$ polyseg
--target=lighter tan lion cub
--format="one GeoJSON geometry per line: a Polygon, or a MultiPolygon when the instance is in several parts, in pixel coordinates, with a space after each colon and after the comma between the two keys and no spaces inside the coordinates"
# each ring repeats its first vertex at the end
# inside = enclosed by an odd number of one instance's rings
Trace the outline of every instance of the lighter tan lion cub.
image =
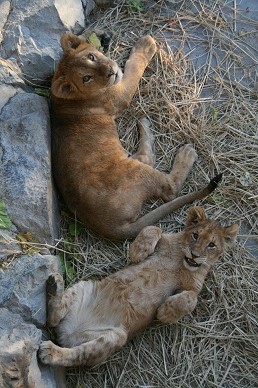
{"type": "Polygon", "coordinates": [[[39,356],[42,362],[47,364],[63,366],[94,365],[102,362],[121,347],[138,332],[151,323],[154,318],[166,323],[175,323],[183,316],[192,312],[197,304],[197,298],[209,269],[225,251],[229,247],[233,245],[238,231],[238,225],[234,224],[228,227],[222,227],[215,221],[208,219],[203,209],[199,207],[191,207],[186,222],[186,227],[182,232],[174,234],[162,233],[158,227],[148,226],[142,230],[130,247],[130,256],[134,264],[100,281],[81,281],[64,292],[62,278],[59,274],[51,275],[47,282],[48,304],[48,324],[56,328],[60,347],[50,341],[42,342],[39,352],[39,356]]]}
{"type": "Polygon", "coordinates": [[[152,225],[164,216],[185,204],[204,197],[215,189],[220,177],[212,181],[210,185],[203,190],[175,199],[182,187],[197,157],[196,151],[190,144],[180,148],[175,158],[172,171],[168,174],[162,173],[153,168],[154,160],[152,149],[153,144],[149,121],[143,117],[138,124],[140,131],[140,142],[138,151],[131,158],[122,147],[116,129],[115,118],[124,112],[130,103],[145,69],[156,51],[156,45],[152,36],[145,36],[138,40],[125,65],[124,75],[115,62],[73,34],[67,33],[60,38],[64,54],[53,77],[51,92],[52,144],[52,158],[55,181],[68,207],[85,224],[97,232],[112,239],[124,239],[134,237],[147,225],[152,225]],[[144,203],[152,198],[161,198],[166,203],[142,217],[138,218],[144,203]]]}

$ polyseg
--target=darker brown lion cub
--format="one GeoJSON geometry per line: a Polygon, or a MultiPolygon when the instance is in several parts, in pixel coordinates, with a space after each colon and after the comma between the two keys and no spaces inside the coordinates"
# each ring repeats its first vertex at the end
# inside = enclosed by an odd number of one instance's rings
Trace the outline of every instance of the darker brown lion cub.
{"type": "Polygon", "coordinates": [[[163,234],[159,228],[154,226],[145,227],[130,246],[130,256],[134,264],[109,276],[100,281],[81,281],[64,292],[62,278],[60,274],[51,275],[47,282],[48,306],[48,324],[56,328],[60,347],[50,341],[42,342],[39,352],[39,357],[43,363],[60,366],[95,365],[103,361],[121,347],[138,332],[150,324],[155,317],[165,323],[175,323],[183,316],[192,312],[197,304],[197,298],[209,269],[225,251],[228,247],[232,246],[236,238],[238,230],[238,225],[234,224],[228,227],[222,227],[216,221],[208,219],[203,209],[199,207],[192,207],[189,212],[184,230],[179,233],[163,234]]]}
{"type": "Polygon", "coordinates": [[[125,110],[130,103],[145,69],[156,51],[156,43],[150,35],[139,39],[126,62],[123,74],[116,63],[70,32],[61,37],[61,44],[64,54],[53,77],[51,92],[52,142],[52,154],[54,177],[60,192],[69,209],[85,224],[102,235],[114,239],[122,239],[135,237],[143,227],[153,224],[172,211],[185,204],[204,197],[214,190],[220,177],[216,179],[205,189],[174,200],[181,188],[197,157],[195,150],[189,144],[179,149],[170,174],[161,173],[153,168],[152,139],[149,121],[145,118],[139,119],[140,139],[139,149],[134,156],[128,157],[120,142],[116,129],[115,118],[125,110]],[[139,219],[138,216],[144,203],[151,198],[162,198],[166,203],[139,219]]]}

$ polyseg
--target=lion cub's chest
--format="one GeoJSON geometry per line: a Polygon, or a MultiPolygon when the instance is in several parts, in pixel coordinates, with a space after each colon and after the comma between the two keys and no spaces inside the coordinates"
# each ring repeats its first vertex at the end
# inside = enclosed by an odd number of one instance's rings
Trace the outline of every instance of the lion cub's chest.
{"type": "Polygon", "coordinates": [[[134,306],[135,309],[157,308],[167,296],[172,295],[178,287],[178,283],[176,279],[176,275],[174,270],[171,266],[169,267],[163,265],[154,259],[149,259],[143,263],[129,267],[112,275],[104,280],[103,284],[104,288],[112,288],[112,293],[114,292],[120,300],[122,304],[126,302],[134,306]]]}

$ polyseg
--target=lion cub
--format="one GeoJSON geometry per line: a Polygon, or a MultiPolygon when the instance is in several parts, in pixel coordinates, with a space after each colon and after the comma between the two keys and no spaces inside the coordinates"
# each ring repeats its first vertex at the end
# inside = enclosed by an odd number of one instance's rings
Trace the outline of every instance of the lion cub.
{"type": "Polygon", "coordinates": [[[125,111],[132,100],[144,71],[156,51],[156,44],[152,36],[145,36],[139,39],[133,48],[122,72],[115,62],[73,34],[67,33],[60,38],[64,56],[58,65],[52,81],[51,92],[52,154],[52,161],[54,176],[59,190],[67,206],[87,226],[106,237],[117,240],[135,237],[146,225],[152,225],[161,218],[183,205],[206,196],[215,188],[220,178],[204,189],[176,199],[197,157],[197,153],[191,145],[186,145],[180,148],[175,158],[172,170],[168,175],[154,169],[153,139],[148,118],[139,119],[140,138],[139,149],[131,158],[123,148],[117,133],[115,118],[125,111]],[[166,203],[142,217],[138,217],[145,202],[153,198],[160,198],[166,203]]]}
{"type": "Polygon", "coordinates": [[[51,275],[47,282],[48,304],[48,325],[56,328],[58,336],[58,341],[63,348],[56,345],[50,341],[42,342],[39,353],[42,363],[63,366],[94,365],[104,361],[108,357],[123,346],[133,336],[148,325],[156,318],[165,323],[175,323],[183,316],[192,312],[197,304],[197,298],[209,269],[225,251],[228,247],[232,246],[236,238],[238,230],[238,225],[234,224],[228,227],[222,227],[216,221],[208,219],[203,209],[199,207],[192,207],[187,217],[185,229],[179,233],[166,234],[161,232],[160,228],[153,226],[148,226],[142,230],[130,247],[130,255],[134,264],[99,281],[81,281],[64,292],[62,277],[58,274],[51,275]]]}

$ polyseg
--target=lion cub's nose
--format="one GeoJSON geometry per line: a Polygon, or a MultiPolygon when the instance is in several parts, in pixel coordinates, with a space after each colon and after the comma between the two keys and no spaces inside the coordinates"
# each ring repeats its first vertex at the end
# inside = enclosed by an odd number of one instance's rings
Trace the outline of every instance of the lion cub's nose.
{"type": "Polygon", "coordinates": [[[108,78],[109,78],[114,75],[115,75],[115,73],[113,69],[111,68],[109,69],[108,78]]]}
{"type": "Polygon", "coordinates": [[[199,254],[195,254],[192,252],[191,251],[192,257],[192,259],[195,259],[200,257],[200,255],[199,254]]]}

